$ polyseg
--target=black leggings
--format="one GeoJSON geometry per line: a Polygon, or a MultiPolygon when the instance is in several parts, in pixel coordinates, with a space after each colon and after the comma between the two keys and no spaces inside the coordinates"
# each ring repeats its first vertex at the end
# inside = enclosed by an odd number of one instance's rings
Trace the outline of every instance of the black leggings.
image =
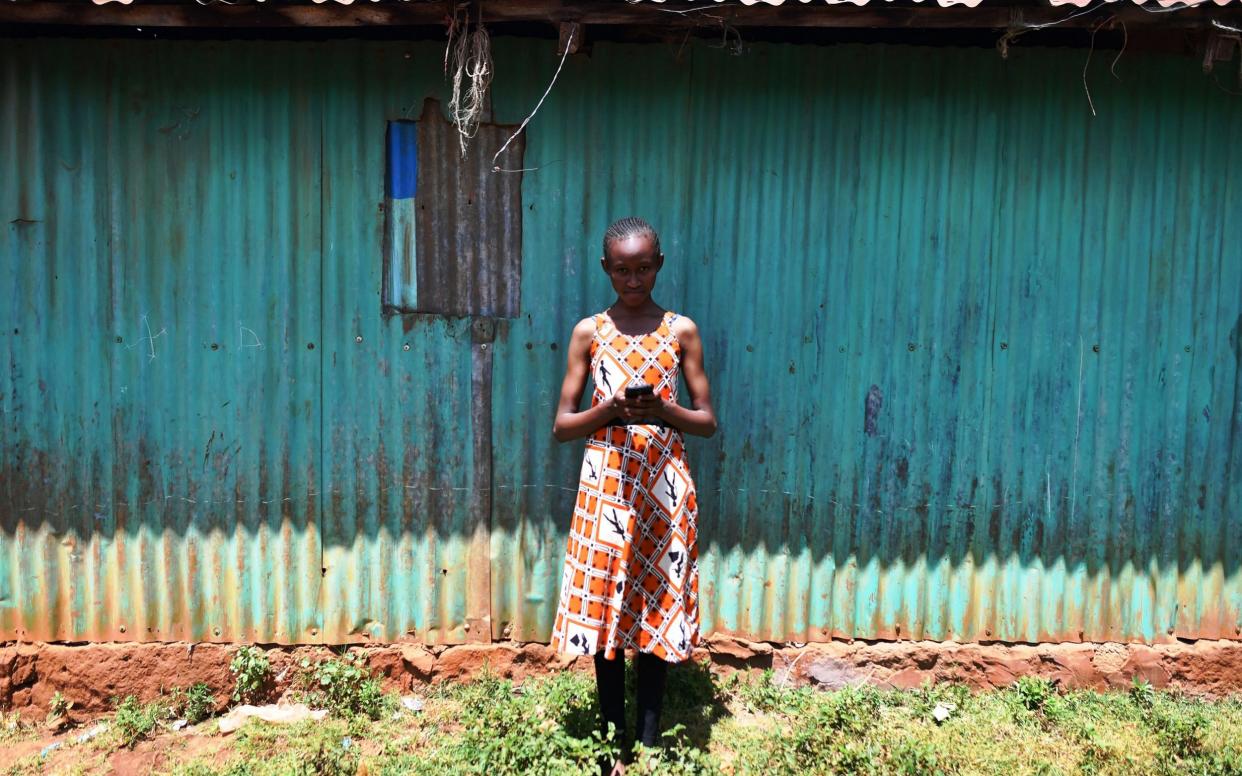
{"type": "MultiPolygon", "coordinates": [[[[659,739],[659,723],[665,688],[668,663],[656,656],[639,652],[637,662],[637,689],[636,693],[637,711],[637,739],[647,746],[654,747],[659,739]]],[[[596,653],[594,658],[601,714],[601,730],[606,736],[610,723],[616,728],[624,754],[628,754],[628,739],[626,735],[625,714],[624,659],[619,650],[614,660],[605,660],[602,653],[596,653]]]]}

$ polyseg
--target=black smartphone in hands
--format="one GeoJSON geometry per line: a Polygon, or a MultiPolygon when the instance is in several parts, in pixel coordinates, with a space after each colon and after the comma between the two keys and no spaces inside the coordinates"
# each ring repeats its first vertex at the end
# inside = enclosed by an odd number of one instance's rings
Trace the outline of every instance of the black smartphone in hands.
{"type": "Polygon", "coordinates": [[[628,385],[625,389],[625,398],[630,399],[652,395],[654,391],[654,387],[646,383],[641,384],[634,384],[628,385]]]}

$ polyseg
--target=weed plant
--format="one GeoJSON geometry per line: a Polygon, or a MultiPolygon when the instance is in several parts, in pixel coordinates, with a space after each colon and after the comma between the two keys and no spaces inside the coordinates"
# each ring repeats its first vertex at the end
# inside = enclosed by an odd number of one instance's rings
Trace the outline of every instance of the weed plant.
{"type": "Polygon", "coordinates": [[[247,645],[240,647],[230,662],[230,670],[235,678],[235,687],[231,697],[234,702],[243,703],[251,703],[259,700],[267,689],[271,670],[270,663],[265,653],[256,647],[247,645]]]}
{"type": "Polygon", "coordinates": [[[384,693],[379,683],[365,663],[365,657],[359,653],[345,653],[337,657],[313,664],[305,658],[300,664],[303,671],[303,694],[306,701],[314,706],[327,709],[332,715],[343,718],[349,718],[361,715],[375,721],[395,710],[397,705],[396,699],[384,693]]]}

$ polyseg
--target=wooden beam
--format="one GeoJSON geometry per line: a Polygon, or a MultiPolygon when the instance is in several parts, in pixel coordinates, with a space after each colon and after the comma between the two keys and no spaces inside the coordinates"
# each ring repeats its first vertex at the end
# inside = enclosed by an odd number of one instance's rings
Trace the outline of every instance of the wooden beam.
{"type": "MultiPolygon", "coordinates": [[[[1087,28],[1112,15],[1130,24],[1164,29],[1207,28],[1214,18],[1233,27],[1242,24],[1242,1],[1226,7],[1201,6],[1158,14],[1129,3],[1118,3],[1084,15],[1075,7],[982,5],[978,7],[898,6],[877,0],[866,6],[790,1],[780,6],[674,0],[663,3],[608,0],[481,0],[484,23],[535,22],[639,26],[653,28],[737,27],[921,29],[998,29],[1055,23],[1058,28],[1087,28]]],[[[43,2],[39,0],[0,0],[0,24],[49,25],[92,27],[182,27],[223,29],[404,27],[446,24],[449,6],[445,3],[390,0],[342,5],[338,3],[219,3],[211,4],[136,2],[128,6],[116,2],[98,6],[75,2],[43,2]]]]}
{"type": "Polygon", "coordinates": [[[562,55],[566,53],[573,54],[578,52],[581,48],[583,40],[583,25],[578,22],[561,22],[559,26],[557,55],[562,55]]]}

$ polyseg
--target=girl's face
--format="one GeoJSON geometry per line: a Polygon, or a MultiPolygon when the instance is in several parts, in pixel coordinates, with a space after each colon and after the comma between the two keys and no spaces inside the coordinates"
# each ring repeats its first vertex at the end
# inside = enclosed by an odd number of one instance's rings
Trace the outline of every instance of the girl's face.
{"type": "Polygon", "coordinates": [[[636,308],[643,306],[650,298],[658,272],[662,267],[663,255],[657,251],[650,237],[645,235],[633,235],[611,243],[601,262],[619,299],[625,306],[636,308]]]}

